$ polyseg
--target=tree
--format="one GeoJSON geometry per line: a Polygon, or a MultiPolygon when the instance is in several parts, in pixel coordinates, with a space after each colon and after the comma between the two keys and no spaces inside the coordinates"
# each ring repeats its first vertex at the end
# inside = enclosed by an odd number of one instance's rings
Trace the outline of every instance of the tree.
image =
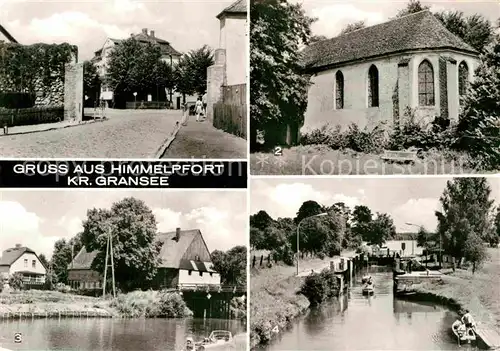
{"type": "Polygon", "coordinates": [[[423,247],[427,250],[430,246],[430,245],[434,240],[434,235],[428,231],[423,227],[420,227],[418,232],[416,242],[417,240],[417,246],[419,247],[423,247]]]}
{"type": "Polygon", "coordinates": [[[347,25],[346,27],[341,30],[340,35],[347,34],[354,31],[365,28],[366,26],[365,21],[361,20],[347,25]]]}
{"type": "Polygon", "coordinates": [[[498,244],[500,241],[500,207],[498,207],[497,210],[494,221],[494,227],[496,231],[496,239],[492,244],[492,246],[498,245],[498,244]]]}
{"type": "Polygon", "coordinates": [[[497,170],[500,165],[500,150],[499,146],[500,132],[500,35],[496,34],[491,44],[485,49],[485,53],[480,56],[480,64],[475,73],[475,78],[467,92],[464,98],[463,105],[464,106],[459,118],[458,132],[460,137],[459,145],[463,150],[467,150],[477,163],[478,167],[487,170],[497,170]]]}
{"type": "Polygon", "coordinates": [[[309,45],[310,45],[317,42],[329,39],[326,36],[322,35],[312,35],[309,39],[309,45]]]}
{"type": "Polygon", "coordinates": [[[295,218],[294,221],[297,225],[305,218],[320,214],[320,213],[324,212],[324,210],[322,206],[315,201],[310,200],[304,202],[299,209],[295,218]]]}
{"type": "Polygon", "coordinates": [[[49,267],[49,263],[44,254],[40,254],[38,257],[40,261],[45,268],[48,268],[49,267]]]}
{"type": "Polygon", "coordinates": [[[356,241],[360,241],[359,237],[364,241],[368,241],[370,228],[370,225],[373,219],[372,211],[367,206],[361,205],[357,205],[354,209],[352,216],[352,224],[351,226],[352,236],[357,237],[356,241]]]}
{"type": "Polygon", "coordinates": [[[491,227],[491,214],[493,202],[490,198],[491,190],[486,178],[456,178],[451,181],[448,181],[445,189],[440,199],[442,210],[435,212],[438,220],[438,235],[441,235],[444,250],[458,260],[459,264],[462,258],[466,257],[466,248],[473,235],[477,236],[482,240],[485,235],[489,235],[489,230],[491,227]]]}
{"type": "Polygon", "coordinates": [[[306,16],[301,4],[292,4],[284,0],[251,1],[250,42],[250,103],[251,129],[250,146],[252,151],[257,148],[257,138],[258,130],[265,131],[265,144],[273,146],[282,139],[282,132],[287,125],[296,126],[302,123],[307,103],[307,91],[310,80],[308,76],[302,74],[300,47],[308,44],[311,33],[310,27],[314,20],[306,16]]]}
{"type": "Polygon", "coordinates": [[[165,63],[161,61],[162,54],[159,46],[151,43],[142,43],[132,37],[119,43],[110,54],[107,73],[105,79],[107,83],[115,93],[115,95],[123,95],[127,96],[137,91],[139,97],[143,97],[147,94],[158,93],[173,84],[168,76],[168,72],[166,72],[165,63]]]}
{"type": "Polygon", "coordinates": [[[262,210],[259,211],[259,212],[255,214],[250,216],[250,226],[256,228],[260,230],[264,230],[268,227],[274,224],[274,221],[271,216],[268,215],[266,211],[262,210]]]}
{"type": "Polygon", "coordinates": [[[51,261],[52,265],[52,269],[54,273],[57,278],[57,282],[68,284],[68,266],[71,262],[74,257],[79,252],[72,250],[72,246],[68,240],[67,242],[64,238],[59,240],[54,243],[54,249],[51,261]]]}
{"type": "Polygon", "coordinates": [[[411,14],[430,9],[430,6],[425,5],[424,7],[419,0],[411,0],[407,3],[406,7],[398,11],[397,15],[394,17],[398,18],[411,14]]]}
{"type": "Polygon", "coordinates": [[[98,73],[97,68],[91,61],[84,61],[83,66],[83,87],[84,93],[88,98],[94,100],[92,101],[96,101],[99,99],[100,85],[100,78],[98,73]]]}
{"type": "Polygon", "coordinates": [[[139,288],[148,288],[156,275],[158,266],[160,262],[159,255],[162,244],[156,240],[157,226],[156,220],[150,208],[141,200],[130,197],[113,204],[110,209],[90,209],[87,213],[87,218],[83,224],[84,230],[82,236],[82,240],[88,252],[99,251],[92,263],[92,269],[98,272],[104,272],[108,237],[111,236],[113,245],[114,266],[116,283],[122,290],[127,291],[139,288]]]}
{"type": "Polygon", "coordinates": [[[236,246],[225,252],[216,250],[211,253],[211,258],[215,271],[219,272],[221,276],[221,284],[231,285],[246,286],[247,254],[247,250],[245,246],[236,246]]]}
{"type": "Polygon", "coordinates": [[[466,260],[472,263],[472,273],[474,274],[476,270],[488,257],[486,249],[484,243],[479,236],[474,233],[470,233],[468,239],[465,243],[464,252],[464,256],[466,260]]]}
{"type": "Polygon", "coordinates": [[[444,12],[436,13],[435,15],[443,24],[448,30],[462,39],[467,43],[480,52],[483,52],[484,50],[491,41],[493,33],[493,28],[489,20],[478,14],[476,14],[466,17],[462,11],[446,11],[444,12]]]}
{"type": "Polygon", "coordinates": [[[195,93],[201,96],[207,91],[207,69],[214,64],[214,56],[212,50],[206,45],[201,48],[196,50],[192,50],[181,58],[175,68],[174,73],[176,90],[183,95],[183,99],[185,100],[185,95],[190,95],[195,93]]]}
{"type": "Polygon", "coordinates": [[[369,228],[367,228],[367,236],[366,238],[369,243],[381,246],[388,240],[392,238],[396,233],[396,229],[392,219],[388,214],[382,213],[377,213],[376,217],[370,224],[369,228]]]}

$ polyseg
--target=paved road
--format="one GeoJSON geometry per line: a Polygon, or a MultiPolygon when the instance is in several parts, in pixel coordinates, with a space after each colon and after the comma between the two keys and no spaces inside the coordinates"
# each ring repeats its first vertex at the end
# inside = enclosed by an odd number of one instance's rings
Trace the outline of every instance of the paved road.
{"type": "Polygon", "coordinates": [[[66,158],[152,158],[164,142],[170,135],[175,125],[181,116],[180,111],[174,110],[107,110],[108,121],[101,122],[61,129],[34,133],[5,136],[0,136],[0,157],[9,158],[66,158]]]}
{"type": "Polygon", "coordinates": [[[355,253],[354,251],[343,251],[341,256],[335,256],[332,258],[325,258],[325,262],[318,266],[311,269],[311,268],[300,270],[300,261],[299,264],[299,272],[298,276],[303,277],[308,276],[312,273],[320,273],[323,269],[331,267],[330,266],[330,261],[334,261],[336,266],[340,263],[340,259],[341,257],[348,258],[352,257],[356,254],[355,253]]]}

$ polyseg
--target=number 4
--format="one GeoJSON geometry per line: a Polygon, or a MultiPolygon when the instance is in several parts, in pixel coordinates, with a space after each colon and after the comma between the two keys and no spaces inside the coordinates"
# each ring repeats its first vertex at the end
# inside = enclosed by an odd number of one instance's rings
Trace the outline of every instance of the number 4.
{"type": "Polygon", "coordinates": [[[282,148],[279,146],[278,146],[274,148],[274,156],[282,156],[282,148]]]}

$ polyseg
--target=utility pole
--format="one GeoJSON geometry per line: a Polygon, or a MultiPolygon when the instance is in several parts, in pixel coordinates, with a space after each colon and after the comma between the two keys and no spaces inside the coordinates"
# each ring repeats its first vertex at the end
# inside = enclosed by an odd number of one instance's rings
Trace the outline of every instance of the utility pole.
{"type": "Polygon", "coordinates": [[[108,233],[106,249],[106,257],[104,274],[103,291],[103,297],[105,297],[106,292],[107,272],[108,270],[109,256],[111,259],[112,283],[113,293],[113,297],[116,297],[115,284],[114,266],[113,255],[112,242],[111,231],[108,232],[108,233]]]}

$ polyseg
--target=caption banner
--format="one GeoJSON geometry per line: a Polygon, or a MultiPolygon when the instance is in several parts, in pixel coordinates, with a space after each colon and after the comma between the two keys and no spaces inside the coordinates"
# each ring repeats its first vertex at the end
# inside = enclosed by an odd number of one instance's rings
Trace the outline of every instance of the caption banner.
{"type": "Polygon", "coordinates": [[[247,188],[247,162],[231,161],[21,161],[0,161],[0,187],[7,188],[19,187],[36,188],[247,188]]]}

